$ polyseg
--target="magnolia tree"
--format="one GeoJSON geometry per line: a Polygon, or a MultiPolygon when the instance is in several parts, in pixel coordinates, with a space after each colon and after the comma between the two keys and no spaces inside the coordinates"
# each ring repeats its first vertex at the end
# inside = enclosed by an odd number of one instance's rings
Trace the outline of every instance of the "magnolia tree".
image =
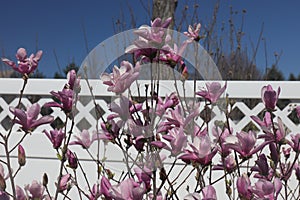
{"type": "MultiPolygon", "coordinates": [[[[220,82],[206,82],[206,88],[197,88],[194,80],[194,91],[190,98],[179,92],[177,81],[184,85],[191,72],[183,55],[188,45],[197,45],[200,39],[200,24],[187,28],[186,39],[179,47],[174,42],[173,34],[167,28],[171,22],[170,18],[163,21],[158,18],[151,22],[151,26],[144,25],[133,32],[139,37],[124,52],[133,55],[133,61],[122,61],[119,66],[114,66],[111,72],[102,72],[100,81],[106,85],[108,91],[114,93],[116,97],[108,106],[111,113],[107,116],[101,115],[100,108],[94,96],[94,91],[90,88],[98,121],[92,134],[85,130],[78,133],[73,131],[76,104],[80,97],[80,79],[73,70],[68,73],[68,80],[61,91],[51,91],[54,101],[41,106],[62,110],[65,115],[64,127],[51,130],[44,130],[44,135],[48,138],[57,154],[57,162],[59,169],[56,177],[47,177],[47,168],[41,181],[33,180],[26,185],[18,185],[15,179],[26,163],[26,155],[22,143],[25,138],[30,137],[34,129],[45,124],[53,122],[54,117],[50,116],[39,117],[41,105],[35,103],[25,110],[21,109],[21,101],[29,76],[37,67],[42,55],[42,50],[28,57],[25,49],[21,48],[16,53],[17,63],[5,58],[1,60],[23,75],[24,84],[21,90],[18,105],[9,109],[14,115],[11,128],[7,133],[1,132],[1,143],[5,157],[0,159],[0,199],[71,199],[69,191],[76,190],[77,199],[115,199],[119,200],[162,199],[224,199],[226,195],[228,199],[299,199],[300,168],[298,159],[300,148],[300,133],[292,133],[288,135],[280,117],[273,117],[280,92],[280,88],[275,91],[270,84],[262,88],[261,93],[265,107],[264,118],[253,116],[253,121],[259,125],[262,131],[237,132],[230,127],[228,115],[230,108],[228,97],[224,98],[224,93],[228,84],[220,82]],[[120,174],[109,168],[104,157],[100,159],[99,152],[90,152],[90,146],[94,143],[115,146],[123,156],[124,168],[120,174]],[[160,81],[159,70],[154,73],[155,68],[161,67],[162,64],[169,67],[174,74],[175,89],[165,96],[160,96],[160,81]],[[77,154],[73,149],[72,145],[79,145],[97,166],[98,181],[91,183],[86,175],[92,172],[83,168],[77,154]],[[142,86],[145,96],[133,95],[132,86],[137,85],[141,70],[144,65],[150,66],[150,80],[142,86]],[[212,122],[211,112],[221,100],[225,105],[221,110],[226,116],[222,121],[212,122]],[[13,126],[19,126],[23,133],[19,141],[13,145],[9,145],[12,134],[22,134],[13,132],[13,126]],[[17,151],[19,168],[12,169],[12,155],[17,151]],[[78,174],[82,174],[85,179],[83,183],[77,181],[78,174]],[[55,185],[49,185],[48,178],[55,179],[55,185]],[[175,70],[181,75],[178,81],[175,70]],[[56,188],[53,192],[48,188],[56,188]],[[223,186],[220,192],[219,185],[223,186]],[[199,120],[201,114],[203,121],[199,120]],[[293,179],[296,184],[291,184],[293,179]]],[[[300,106],[296,110],[300,118],[300,106]]],[[[83,74],[88,84],[88,77],[83,74]]]]}

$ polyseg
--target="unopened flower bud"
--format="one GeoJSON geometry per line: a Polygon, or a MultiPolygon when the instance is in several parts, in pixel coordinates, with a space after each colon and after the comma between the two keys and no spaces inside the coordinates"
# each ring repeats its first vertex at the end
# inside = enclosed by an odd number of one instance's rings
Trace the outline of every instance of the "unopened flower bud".
{"type": "Polygon", "coordinates": [[[18,147],[18,162],[20,166],[24,166],[26,163],[26,157],[24,148],[20,145],[18,147]]]}
{"type": "Polygon", "coordinates": [[[46,187],[48,183],[48,177],[46,173],[44,173],[43,178],[43,186],[45,186],[46,187]]]}

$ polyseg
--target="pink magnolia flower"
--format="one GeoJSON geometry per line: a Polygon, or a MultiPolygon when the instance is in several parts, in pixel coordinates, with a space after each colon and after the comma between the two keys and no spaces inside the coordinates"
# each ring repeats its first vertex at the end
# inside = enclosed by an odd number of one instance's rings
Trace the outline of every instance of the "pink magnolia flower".
{"type": "Polygon", "coordinates": [[[46,130],[43,131],[49,139],[53,145],[54,150],[55,149],[58,149],[60,147],[65,136],[65,134],[63,130],[61,129],[53,129],[55,130],[51,130],[50,133],[46,130]]]}
{"type": "Polygon", "coordinates": [[[163,148],[171,152],[171,156],[173,156],[175,157],[179,155],[187,145],[187,137],[184,133],[183,131],[183,127],[179,127],[181,128],[174,128],[170,130],[169,130],[167,135],[163,135],[162,137],[169,142],[170,146],[169,146],[165,143],[161,141],[155,141],[150,144],[161,148],[163,148]],[[163,143],[165,144],[162,144],[163,143]]]}
{"type": "Polygon", "coordinates": [[[206,88],[208,89],[202,89],[198,92],[196,92],[196,94],[204,98],[210,102],[212,103],[216,103],[217,101],[225,90],[227,86],[227,82],[222,88],[221,85],[219,82],[213,82],[211,83],[206,83],[206,88]]]}
{"type": "Polygon", "coordinates": [[[219,164],[213,167],[214,170],[224,170],[224,168],[227,172],[231,172],[236,168],[237,164],[235,158],[234,159],[233,155],[229,155],[225,157],[223,162],[225,162],[220,164],[219,164]]]}
{"type": "Polygon", "coordinates": [[[216,192],[213,186],[210,185],[206,186],[204,189],[203,187],[202,193],[203,197],[202,200],[217,200],[217,197],[216,192]]]}
{"type": "Polygon", "coordinates": [[[140,66],[139,62],[137,62],[134,68],[131,63],[127,61],[122,61],[119,69],[117,66],[114,66],[113,71],[111,74],[109,74],[105,72],[101,75],[101,80],[102,80],[104,84],[109,86],[107,90],[118,94],[122,93],[129,88],[134,81],[138,78],[139,74],[140,66]]]}
{"type": "Polygon", "coordinates": [[[35,103],[31,105],[33,106],[28,106],[26,112],[24,110],[16,108],[10,107],[10,111],[16,116],[16,120],[15,118],[14,122],[21,125],[22,126],[21,129],[26,132],[29,132],[33,130],[37,127],[44,124],[50,123],[52,122],[54,118],[51,116],[44,116],[38,119],[37,119],[41,109],[40,110],[40,105],[37,103],[35,103]]]}
{"type": "Polygon", "coordinates": [[[138,167],[134,168],[135,175],[136,175],[140,184],[143,183],[145,184],[146,189],[151,189],[151,183],[152,171],[146,166],[145,166],[142,168],[138,167]]]}
{"type": "Polygon", "coordinates": [[[273,170],[270,168],[269,167],[265,154],[260,154],[258,160],[255,161],[256,165],[251,168],[251,171],[256,171],[259,173],[254,175],[255,178],[260,178],[270,180],[272,178],[273,174],[273,170]]]}
{"type": "Polygon", "coordinates": [[[294,166],[295,172],[296,177],[299,182],[300,180],[300,165],[296,163],[294,166]]]}
{"type": "Polygon", "coordinates": [[[18,162],[20,166],[24,166],[26,162],[26,158],[25,151],[22,145],[18,145],[18,162]]]}
{"type": "MultiPolygon", "coordinates": [[[[5,192],[4,191],[0,191],[0,199],[3,200],[10,200],[10,199],[9,195],[5,192]]],[[[23,200],[22,198],[21,200],[23,200]]],[[[25,198],[24,200],[26,200],[25,198]]],[[[19,200],[19,199],[18,198],[18,200],[19,200]]]]}
{"type": "Polygon", "coordinates": [[[41,50],[36,53],[36,55],[32,54],[31,53],[30,57],[27,57],[27,53],[25,49],[24,48],[20,48],[17,50],[16,57],[18,61],[17,64],[14,62],[6,58],[2,58],[2,61],[6,64],[13,68],[13,70],[14,70],[24,75],[28,75],[34,71],[37,68],[39,60],[41,59],[42,55],[43,52],[41,50]]]}
{"type": "Polygon", "coordinates": [[[212,135],[216,138],[213,140],[217,145],[218,143],[218,151],[223,155],[221,156],[225,156],[225,157],[230,154],[231,150],[226,144],[226,138],[230,136],[233,130],[230,131],[226,128],[223,132],[220,127],[213,127],[212,131],[212,135]]]}
{"type": "Polygon", "coordinates": [[[33,180],[31,185],[26,185],[25,187],[25,191],[27,195],[30,199],[43,199],[44,197],[44,191],[45,189],[43,185],[35,180],[33,180]]]}
{"type": "MultiPolygon", "coordinates": [[[[275,124],[275,134],[273,133],[273,129],[272,127],[272,131],[267,131],[266,129],[265,134],[260,135],[259,138],[263,138],[267,141],[274,141],[278,143],[284,142],[285,136],[286,136],[286,132],[284,126],[284,125],[280,117],[277,117],[277,123],[273,123],[275,124]]],[[[271,130],[271,127],[270,128],[271,130]]]]}
{"type": "Polygon", "coordinates": [[[255,116],[251,116],[251,117],[261,128],[264,132],[271,132],[272,126],[272,122],[271,113],[269,112],[265,112],[265,114],[262,122],[259,118],[260,117],[255,116]]]}
{"type": "Polygon", "coordinates": [[[75,70],[71,70],[67,73],[68,85],[67,83],[66,88],[70,89],[74,91],[79,92],[80,90],[80,79],[81,78],[77,77],[76,72],[75,70]]]}
{"type": "Polygon", "coordinates": [[[98,139],[105,140],[103,141],[109,142],[107,141],[112,141],[120,134],[120,130],[122,126],[125,123],[121,120],[119,120],[116,122],[115,123],[114,119],[110,119],[105,123],[101,123],[101,130],[99,132],[98,139]]]}
{"type": "Polygon", "coordinates": [[[157,102],[157,106],[155,112],[155,113],[161,117],[165,113],[168,108],[174,108],[177,104],[178,106],[179,101],[177,96],[174,92],[169,95],[166,95],[164,99],[162,99],[159,95],[157,102]]]}
{"type": "Polygon", "coordinates": [[[251,190],[256,197],[259,198],[272,200],[276,200],[280,191],[282,187],[282,184],[280,180],[281,179],[275,178],[273,183],[269,181],[264,179],[260,179],[256,182],[254,187],[251,190]]]}
{"type": "Polygon", "coordinates": [[[73,141],[68,144],[73,145],[80,145],[83,147],[81,148],[88,149],[90,147],[95,140],[99,139],[98,135],[96,131],[93,132],[92,136],[90,136],[89,132],[87,132],[89,131],[84,129],[79,135],[80,136],[74,135],[74,136],[76,139],[76,141],[73,141]]]}
{"type": "Polygon", "coordinates": [[[100,192],[101,188],[100,190],[100,185],[98,184],[94,184],[90,192],[90,194],[88,198],[90,200],[95,200],[99,199],[100,195],[101,195],[100,192]]]}
{"type": "Polygon", "coordinates": [[[237,182],[237,188],[239,196],[242,199],[251,199],[252,197],[251,187],[251,183],[249,177],[245,174],[244,174],[240,177],[238,177],[237,182]]]}
{"type": "Polygon", "coordinates": [[[151,22],[151,27],[146,25],[143,25],[133,32],[140,37],[136,40],[133,45],[132,45],[126,48],[125,53],[134,53],[136,59],[141,57],[143,61],[153,61],[153,59],[157,56],[157,52],[164,44],[167,36],[166,32],[167,28],[171,22],[172,18],[168,18],[163,22],[160,18],[156,18],[155,20],[151,22]]]}
{"type": "Polygon", "coordinates": [[[159,60],[164,62],[168,64],[169,66],[173,68],[178,64],[180,64],[180,66],[185,66],[185,64],[182,58],[184,52],[188,44],[187,40],[186,42],[185,40],[182,45],[178,48],[177,44],[175,43],[174,42],[173,48],[168,44],[164,45],[161,50],[161,54],[160,55],[159,60]]]}
{"type": "Polygon", "coordinates": [[[56,91],[51,91],[50,94],[52,94],[58,101],[49,102],[43,105],[46,107],[58,107],[62,109],[65,113],[69,113],[72,111],[73,105],[75,101],[75,98],[74,91],[66,88],[61,91],[55,92],[56,91]]]}
{"type": "Polygon", "coordinates": [[[265,105],[266,109],[272,111],[275,109],[278,99],[278,97],[280,93],[280,87],[278,87],[277,92],[273,90],[272,86],[270,85],[266,85],[268,86],[264,86],[261,91],[262,100],[265,105]]]}
{"type": "Polygon", "coordinates": [[[60,180],[59,187],[59,191],[62,192],[65,190],[69,190],[71,186],[69,182],[71,180],[71,176],[70,174],[66,174],[62,176],[60,180]]]}
{"type": "Polygon", "coordinates": [[[19,200],[26,200],[27,198],[22,188],[18,186],[16,186],[16,199],[19,200]]]}
{"type": "Polygon", "coordinates": [[[67,151],[68,167],[73,168],[71,169],[76,169],[78,166],[78,160],[74,153],[68,149],[67,151]]]}
{"type": "Polygon", "coordinates": [[[184,36],[185,35],[193,40],[198,41],[200,40],[199,32],[200,32],[201,25],[199,22],[198,24],[194,24],[193,28],[191,25],[189,25],[188,30],[188,32],[184,32],[184,36]]]}
{"type": "Polygon", "coordinates": [[[298,134],[292,134],[291,136],[291,140],[286,141],[288,142],[288,143],[295,152],[299,152],[300,150],[300,133],[296,133],[298,134]]]}
{"type": "Polygon", "coordinates": [[[142,200],[144,195],[146,191],[144,187],[141,187],[141,185],[130,178],[128,178],[120,183],[120,184],[112,186],[110,190],[111,195],[113,199],[120,200],[142,200]]]}
{"type": "Polygon", "coordinates": [[[100,190],[100,194],[104,195],[105,199],[109,200],[112,199],[112,195],[111,195],[110,191],[112,187],[111,183],[109,181],[106,177],[103,176],[101,180],[100,187],[101,185],[100,190]]]}
{"type": "Polygon", "coordinates": [[[185,149],[183,155],[179,156],[179,160],[180,159],[187,163],[195,162],[205,166],[206,165],[207,165],[211,162],[213,157],[214,157],[217,152],[217,150],[216,148],[212,148],[212,144],[208,135],[203,135],[205,136],[199,136],[195,137],[193,143],[191,144],[190,142],[189,147],[190,145],[191,149],[185,149]]]}
{"type": "Polygon", "coordinates": [[[263,148],[269,143],[272,141],[268,141],[264,142],[258,146],[257,147],[255,146],[257,138],[256,137],[256,133],[252,131],[246,132],[241,131],[241,132],[236,134],[236,136],[233,135],[229,136],[225,139],[225,143],[227,146],[228,147],[236,151],[244,158],[248,158],[263,148]]]}

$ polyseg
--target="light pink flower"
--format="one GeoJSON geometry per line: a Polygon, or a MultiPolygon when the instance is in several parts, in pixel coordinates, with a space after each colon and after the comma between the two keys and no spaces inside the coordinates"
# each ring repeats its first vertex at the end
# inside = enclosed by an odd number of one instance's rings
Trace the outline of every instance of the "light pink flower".
{"type": "Polygon", "coordinates": [[[183,127],[179,127],[181,128],[174,128],[169,130],[167,135],[163,135],[162,137],[169,142],[170,146],[165,143],[161,141],[157,141],[150,143],[153,145],[159,147],[161,147],[171,152],[171,156],[177,157],[176,156],[183,152],[183,147],[184,149],[187,145],[187,137],[184,133],[183,131],[183,127]],[[164,143],[165,144],[160,144],[160,143],[164,143]]]}
{"type": "Polygon", "coordinates": [[[277,92],[273,90],[272,86],[270,85],[266,85],[268,86],[264,86],[261,91],[262,100],[265,105],[266,109],[272,111],[275,109],[278,99],[280,92],[280,87],[278,87],[277,92]]]}
{"type": "Polygon", "coordinates": [[[221,85],[219,82],[213,82],[211,83],[206,83],[206,89],[202,89],[198,92],[196,92],[196,94],[204,98],[210,102],[212,103],[216,103],[217,101],[225,90],[227,86],[227,82],[222,88],[221,85]]]}
{"type": "Polygon", "coordinates": [[[272,200],[276,200],[280,191],[282,187],[282,184],[280,180],[281,179],[275,178],[273,183],[269,181],[264,179],[260,179],[256,182],[254,187],[251,190],[256,197],[259,198],[267,199],[272,200]]]}
{"type": "Polygon", "coordinates": [[[236,151],[244,158],[248,158],[263,148],[272,141],[268,141],[264,142],[258,146],[256,147],[255,145],[257,140],[256,135],[256,133],[252,131],[246,132],[241,131],[241,132],[236,134],[236,136],[233,135],[229,136],[225,139],[225,142],[226,146],[236,151]]]}
{"type": "Polygon", "coordinates": [[[21,129],[26,132],[29,132],[33,130],[37,127],[43,124],[47,124],[52,122],[54,118],[51,116],[44,116],[38,119],[37,119],[40,112],[41,111],[40,106],[38,103],[35,103],[31,105],[33,106],[28,106],[26,112],[24,110],[12,107],[10,107],[10,111],[16,116],[16,120],[15,118],[14,122],[21,125],[22,126],[21,129]]]}
{"type": "Polygon", "coordinates": [[[142,200],[144,195],[146,191],[145,188],[138,183],[133,180],[134,179],[128,178],[120,183],[120,184],[112,186],[110,190],[111,195],[113,199],[120,200],[142,200]]]}
{"type": "Polygon", "coordinates": [[[33,180],[31,185],[26,185],[25,187],[25,191],[28,197],[32,199],[42,199],[44,196],[44,191],[45,189],[43,185],[35,180],[33,180]]]}
{"type": "Polygon", "coordinates": [[[68,84],[66,86],[67,88],[77,92],[81,91],[80,90],[80,79],[81,78],[77,77],[76,72],[74,69],[72,70],[70,70],[67,74],[68,84]]]}
{"type": "Polygon", "coordinates": [[[81,148],[88,149],[90,147],[95,140],[99,139],[98,136],[97,132],[94,131],[92,135],[92,137],[89,133],[89,131],[84,129],[79,135],[80,136],[75,135],[73,136],[77,139],[76,140],[69,143],[71,145],[79,145],[83,147],[81,148]]]}
{"type": "Polygon", "coordinates": [[[272,126],[272,122],[271,113],[269,112],[265,112],[265,115],[262,122],[257,116],[251,116],[251,117],[261,128],[264,132],[271,132],[272,126]]]}
{"type": "Polygon", "coordinates": [[[292,134],[291,136],[291,140],[286,141],[288,142],[288,143],[292,148],[295,152],[299,152],[300,150],[300,133],[296,133],[298,134],[292,134]]]}
{"type": "Polygon", "coordinates": [[[30,57],[27,57],[27,53],[25,49],[23,48],[19,48],[17,51],[16,55],[17,61],[18,59],[17,64],[10,60],[6,58],[2,58],[2,61],[6,64],[12,67],[13,69],[14,70],[24,75],[28,75],[30,74],[37,68],[39,60],[40,60],[43,52],[41,51],[39,51],[35,54],[37,55],[31,54],[30,57]]]}
{"type": "Polygon", "coordinates": [[[196,41],[199,41],[200,39],[199,33],[201,28],[201,24],[199,22],[198,24],[194,24],[193,28],[191,25],[189,25],[188,30],[188,32],[184,32],[184,36],[185,35],[190,38],[196,41]]]}
{"type": "Polygon", "coordinates": [[[116,65],[115,67],[114,65],[113,72],[109,74],[105,72],[100,77],[104,84],[109,86],[107,90],[118,94],[122,93],[129,88],[134,81],[138,78],[139,74],[140,66],[139,62],[137,62],[135,67],[131,66],[133,65],[127,61],[122,61],[119,69],[116,65]]]}
{"type": "Polygon", "coordinates": [[[210,139],[208,135],[203,135],[205,136],[196,136],[194,139],[193,143],[189,143],[190,149],[185,149],[183,155],[179,156],[179,160],[180,159],[187,163],[195,162],[205,166],[206,165],[207,165],[211,162],[213,157],[214,157],[217,152],[217,150],[216,148],[212,148],[212,144],[210,139]]]}
{"type": "Polygon", "coordinates": [[[204,189],[203,187],[202,193],[203,197],[202,200],[217,200],[217,197],[216,192],[213,186],[210,185],[206,186],[204,189]]]}

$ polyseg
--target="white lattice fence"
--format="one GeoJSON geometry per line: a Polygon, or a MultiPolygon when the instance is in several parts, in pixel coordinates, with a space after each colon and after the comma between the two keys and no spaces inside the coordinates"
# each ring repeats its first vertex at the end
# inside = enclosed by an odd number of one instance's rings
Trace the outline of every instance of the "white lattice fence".
{"type": "MultiPolygon", "coordinates": [[[[281,105],[274,114],[281,117],[282,121],[290,131],[295,133],[300,131],[299,124],[293,116],[292,108],[300,103],[300,93],[298,89],[300,86],[300,82],[271,82],[249,81],[228,81],[226,91],[220,102],[221,108],[227,94],[232,101],[231,108],[235,112],[229,119],[230,124],[235,132],[240,131],[252,121],[250,117],[253,115],[258,115],[265,109],[260,99],[262,87],[268,84],[272,85],[275,90],[279,85],[281,89],[280,99],[284,100],[281,105]],[[252,105],[256,100],[257,104],[252,105]],[[234,114],[239,116],[237,119],[234,114]]],[[[27,154],[34,158],[44,159],[42,163],[46,163],[50,170],[47,172],[49,177],[52,178],[57,176],[57,159],[55,159],[56,152],[52,148],[50,143],[43,133],[41,133],[44,129],[51,130],[51,125],[43,125],[35,130],[29,138],[25,140],[23,144],[26,150],[27,154]]],[[[23,83],[23,79],[0,79],[0,132],[5,133],[9,127],[10,120],[13,116],[9,110],[9,106],[16,106],[18,102],[18,95],[23,83]]],[[[24,96],[21,103],[25,106],[32,105],[34,98],[41,105],[52,100],[49,92],[53,90],[56,91],[61,90],[67,80],[49,79],[29,79],[28,84],[24,92],[24,96]]],[[[83,79],[81,83],[82,89],[80,95],[80,100],[77,105],[76,110],[74,133],[78,133],[84,128],[90,131],[94,131],[96,123],[94,105],[86,82],[83,79]]],[[[25,168],[16,179],[21,185],[27,183],[34,179],[40,180],[45,169],[40,167],[41,163],[38,159],[33,159],[30,163],[26,164],[25,168]],[[34,171],[28,175],[28,170],[34,171]],[[30,177],[29,181],[26,177],[30,177]]],[[[103,110],[105,118],[109,112],[107,104],[110,100],[116,98],[109,92],[107,92],[105,87],[100,80],[90,80],[91,85],[97,102],[103,110]]],[[[120,171],[122,156],[113,146],[109,146],[108,158],[107,163],[114,169],[120,171]]],[[[181,95],[185,94],[187,99],[193,97],[193,81],[186,81],[184,87],[182,87],[182,82],[177,81],[177,89],[181,95]]],[[[173,81],[160,81],[161,88],[159,92],[161,96],[176,90],[173,81]]],[[[51,114],[57,120],[64,121],[65,115],[58,109],[53,108],[51,114]]],[[[220,112],[219,107],[213,109],[213,120],[224,120],[224,113],[220,112]]],[[[140,94],[144,97],[144,85],[151,81],[139,81],[140,94]]],[[[13,140],[17,141],[20,136],[17,132],[17,126],[14,126],[13,140]]],[[[78,157],[83,158],[87,157],[86,152],[81,152],[78,147],[78,157]]],[[[90,168],[95,168],[94,164],[90,162],[85,162],[82,164],[90,168]]],[[[206,81],[197,81],[197,88],[205,86],[206,81]]],[[[92,174],[88,176],[92,181],[96,181],[96,174],[92,174]]],[[[131,91],[135,96],[138,91],[134,86],[131,91]]],[[[0,147],[0,156],[3,156],[3,149],[0,147]]],[[[202,100],[200,107],[204,108],[204,103],[202,100]]],[[[95,145],[90,151],[96,151],[95,145]]],[[[200,116],[199,122],[203,121],[200,116]]],[[[13,167],[17,168],[17,165],[13,167]]]]}

